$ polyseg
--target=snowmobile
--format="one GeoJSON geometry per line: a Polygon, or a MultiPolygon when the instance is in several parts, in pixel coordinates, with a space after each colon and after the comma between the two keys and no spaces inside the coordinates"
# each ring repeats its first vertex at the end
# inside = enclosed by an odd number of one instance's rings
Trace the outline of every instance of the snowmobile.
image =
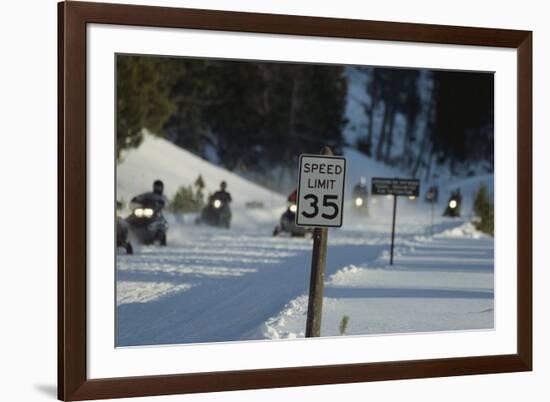
{"type": "Polygon", "coordinates": [[[354,194],[353,197],[353,208],[354,212],[360,215],[368,215],[368,206],[367,208],[368,199],[366,194],[354,194]]]}
{"type": "Polygon", "coordinates": [[[438,201],[438,187],[434,185],[429,188],[425,195],[425,201],[429,203],[437,203],[438,201]]]}
{"type": "Polygon", "coordinates": [[[202,209],[200,217],[196,219],[196,224],[204,223],[213,226],[228,228],[230,228],[230,225],[232,216],[229,204],[223,197],[218,197],[214,195],[210,197],[207,205],[202,209]]]}
{"type": "Polygon", "coordinates": [[[132,245],[128,239],[129,230],[127,222],[120,216],[119,217],[118,211],[122,208],[123,204],[117,200],[116,205],[117,212],[116,219],[116,242],[117,248],[124,248],[127,254],[133,254],[133,249],[132,245]]]}
{"type": "Polygon", "coordinates": [[[359,182],[354,187],[352,192],[352,196],[353,208],[354,212],[360,215],[368,215],[368,196],[367,181],[365,177],[361,177],[359,182]]]}
{"type": "Polygon", "coordinates": [[[128,234],[129,230],[127,222],[121,217],[117,215],[116,220],[116,238],[117,248],[121,247],[125,249],[127,254],[133,254],[133,249],[132,245],[128,239],[128,234]]]}
{"type": "Polygon", "coordinates": [[[454,217],[459,217],[460,215],[460,209],[461,205],[462,197],[460,193],[460,190],[457,189],[456,191],[452,192],[447,203],[446,209],[445,210],[443,214],[443,216],[454,217]]]}
{"type": "Polygon", "coordinates": [[[308,234],[312,232],[312,229],[305,227],[296,225],[295,221],[296,217],[297,206],[295,202],[290,202],[286,210],[281,216],[279,225],[276,226],[273,231],[273,236],[277,236],[282,233],[285,232],[289,234],[294,237],[304,237],[308,234]]]}
{"type": "Polygon", "coordinates": [[[353,207],[353,211],[359,215],[368,215],[368,210],[367,208],[369,191],[367,187],[367,180],[365,177],[361,177],[358,183],[353,187],[352,196],[353,207]]]}
{"type": "Polygon", "coordinates": [[[249,201],[245,202],[245,207],[248,209],[262,209],[264,208],[264,204],[263,202],[254,200],[255,201],[249,201]]]}
{"type": "Polygon", "coordinates": [[[153,193],[148,193],[138,197],[133,200],[134,207],[131,215],[126,218],[130,231],[141,243],[149,245],[157,242],[162,246],[166,246],[167,242],[167,236],[168,224],[162,213],[164,202],[159,202],[159,198],[153,193]]]}

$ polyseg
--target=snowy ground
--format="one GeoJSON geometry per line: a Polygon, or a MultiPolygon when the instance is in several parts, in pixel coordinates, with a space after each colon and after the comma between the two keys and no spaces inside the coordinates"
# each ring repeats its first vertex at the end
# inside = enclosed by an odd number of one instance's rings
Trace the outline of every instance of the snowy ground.
{"type": "MultiPolygon", "coordinates": [[[[311,249],[311,240],[295,238],[272,238],[268,226],[253,229],[244,227],[227,230],[183,226],[179,237],[167,248],[143,247],[133,256],[117,255],[117,346],[225,341],[251,339],[300,337],[304,334],[311,249]]],[[[350,316],[346,334],[372,334],[493,328],[493,241],[460,221],[442,221],[436,227],[437,235],[430,236],[406,225],[399,227],[405,233],[397,236],[395,265],[388,266],[389,233],[355,229],[330,231],[322,335],[337,335],[340,321],[344,315],[350,316]]]]}
{"type": "MultiPolygon", "coordinates": [[[[322,336],[339,335],[339,325],[344,315],[350,317],[345,334],[350,335],[477,329],[493,328],[493,240],[471,231],[465,224],[432,237],[414,236],[407,240],[403,239],[404,246],[400,246],[393,266],[388,266],[388,253],[384,249],[377,258],[358,264],[348,264],[331,275],[326,283],[322,327],[322,336]],[[470,234],[465,236],[457,236],[458,232],[470,234]]],[[[283,310],[265,323],[262,332],[268,338],[289,338],[304,336],[305,316],[307,309],[307,295],[301,295],[287,304],[283,310]]]]}
{"type": "MultiPolygon", "coordinates": [[[[188,343],[300,337],[304,335],[312,241],[308,239],[270,236],[285,206],[284,197],[210,164],[162,140],[148,137],[140,148],[127,154],[117,171],[117,194],[127,200],[137,193],[148,190],[153,179],[164,178],[169,194],[178,186],[191,184],[200,171],[211,191],[220,180],[227,180],[233,195],[233,224],[230,230],[194,226],[192,216],[169,216],[168,248],[136,246],[135,255],[117,254],[116,346],[188,343]],[[264,209],[246,210],[245,203],[252,200],[264,203],[264,209]],[[144,163],[149,169],[139,169],[144,163]]],[[[328,254],[322,332],[324,336],[338,335],[341,317],[349,316],[346,335],[482,329],[493,328],[494,307],[493,266],[493,239],[478,232],[468,222],[472,195],[482,180],[492,186],[492,176],[449,181],[440,185],[441,201],[433,210],[421,200],[410,201],[405,198],[398,199],[396,249],[394,265],[389,267],[389,252],[392,200],[385,197],[370,197],[368,217],[359,217],[346,209],[343,229],[329,229],[328,254]],[[464,196],[464,219],[441,218],[448,189],[461,185],[464,196]]],[[[348,150],[348,188],[366,171],[371,176],[396,176],[400,173],[378,165],[353,150],[348,150]]]]}

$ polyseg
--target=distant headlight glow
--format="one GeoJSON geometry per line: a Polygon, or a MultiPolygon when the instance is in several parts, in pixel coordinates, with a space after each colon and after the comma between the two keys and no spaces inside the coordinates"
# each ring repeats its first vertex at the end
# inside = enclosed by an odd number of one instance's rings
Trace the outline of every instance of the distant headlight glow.
{"type": "Polygon", "coordinates": [[[362,206],[364,201],[363,200],[362,198],[358,197],[355,200],[355,205],[358,207],[362,206]]]}
{"type": "Polygon", "coordinates": [[[216,208],[220,208],[222,204],[222,202],[221,201],[216,199],[217,200],[214,200],[213,206],[216,208]]]}
{"type": "Polygon", "coordinates": [[[134,211],[135,216],[139,218],[146,217],[144,218],[149,218],[153,216],[154,212],[154,210],[150,208],[136,208],[134,211]]]}
{"type": "Polygon", "coordinates": [[[291,212],[296,213],[297,209],[297,208],[296,204],[291,204],[289,208],[291,212]]]}
{"type": "Polygon", "coordinates": [[[457,206],[457,201],[455,200],[451,200],[449,203],[449,207],[452,209],[456,208],[457,206]]]}

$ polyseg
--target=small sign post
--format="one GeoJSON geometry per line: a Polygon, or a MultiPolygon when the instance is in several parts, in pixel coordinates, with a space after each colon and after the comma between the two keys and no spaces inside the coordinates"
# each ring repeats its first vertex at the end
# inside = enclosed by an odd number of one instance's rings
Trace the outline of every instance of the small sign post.
{"type": "Polygon", "coordinates": [[[321,155],[300,155],[299,178],[297,200],[296,225],[314,227],[313,235],[313,243],[308,307],[305,337],[320,337],[327,247],[328,227],[342,227],[343,215],[343,206],[346,160],[342,157],[335,157],[329,147],[324,147],[321,151],[321,155]]]}
{"type": "Polygon", "coordinates": [[[435,203],[433,200],[431,203],[430,224],[430,235],[433,235],[434,233],[434,209],[435,203]]]}
{"type": "Polygon", "coordinates": [[[392,228],[391,238],[390,261],[390,265],[393,265],[395,230],[397,200],[397,196],[410,196],[419,197],[419,187],[420,183],[418,179],[379,178],[372,178],[371,187],[371,191],[373,195],[393,195],[393,205],[392,228]]]}

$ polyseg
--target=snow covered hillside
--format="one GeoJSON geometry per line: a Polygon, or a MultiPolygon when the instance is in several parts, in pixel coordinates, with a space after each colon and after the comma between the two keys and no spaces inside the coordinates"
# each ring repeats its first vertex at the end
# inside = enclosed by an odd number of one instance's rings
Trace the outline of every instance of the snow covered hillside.
{"type": "Polygon", "coordinates": [[[154,179],[160,179],[164,181],[166,194],[170,199],[181,186],[192,185],[200,173],[206,183],[206,192],[213,192],[219,189],[220,181],[225,180],[228,184],[228,190],[232,193],[234,200],[233,205],[242,206],[247,202],[254,201],[263,202],[265,206],[278,205],[282,202],[281,196],[230,172],[214,165],[164,139],[145,133],[143,142],[139,148],[130,150],[123,153],[121,162],[117,167],[117,197],[127,201],[137,194],[150,190],[154,179]]]}

